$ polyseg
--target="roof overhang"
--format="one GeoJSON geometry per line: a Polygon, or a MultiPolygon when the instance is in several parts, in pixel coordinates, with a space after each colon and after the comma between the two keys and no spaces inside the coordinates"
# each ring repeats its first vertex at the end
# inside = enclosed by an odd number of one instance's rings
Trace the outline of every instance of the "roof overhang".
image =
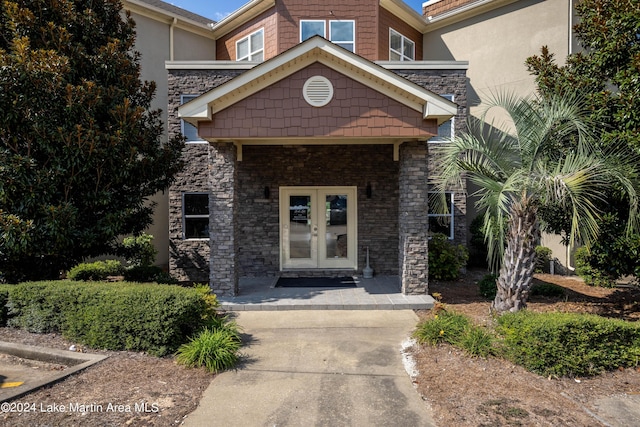
{"type": "Polygon", "coordinates": [[[464,20],[490,11],[509,4],[517,2],[519,0],[476,0],[467,3],[461,6],[457,7],[435,16],[429,16],[425,18],[428,23],[425,32],[430,32],[464,20]]]}
{"type": "Polygon", "coordinates": [[[215,114],[302,69],[317,62],[351,78],[368,87],[422,114],[424,119],[435,119],[439,125],[448,120],[457,113],[457,105],[410,81],[382,67],[336,45],[319,36],[315,36],[275,57],[254,67],[240,75],[179,107],[178,113],[181,118],[196,126],[199,121],[210,121],[215,114]]]}
{"type": "Polygon", "coordinates": [[[142,16],[153,19],[157,21],[175,25],[176,27],[207,38],[214,39],[211,29],[211,25],[204,24],[188,18],[154,6],[142,1],[136,0],[125,0],[123,9],[142,16]]]}
{"type": "Polygon", "coordinates": [[[275,6],[275,0],[251,0],[211,27],[213,34],[216,39],[226,34],[269,9],[275,6]]]}
{"type": "Polygon", "coordinates": [[[428,27],[428,23],[424,17],[419,13],[402,1],[400,0],[380,0],[379,5],[386,9],[396,16],[402,19],[402,21],[406,23],[422,33],[426,31],[428,27]]]}

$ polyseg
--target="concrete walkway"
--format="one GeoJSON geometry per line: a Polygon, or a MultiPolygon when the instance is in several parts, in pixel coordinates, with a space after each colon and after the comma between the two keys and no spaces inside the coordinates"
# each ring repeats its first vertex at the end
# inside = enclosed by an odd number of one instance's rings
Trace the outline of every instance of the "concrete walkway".
{"type": "Polygon", "coordinates": [[[377,311],[365,310],[350,311],[314,310],[295,311],[246,311],[237,314],[237,321],[242,327],[248,341],[244,349],[247,361],[235,371],[224,372],[216,377],[205,392],[198,408],[185,419],[184,426],[243,426],[332,426],[434,426],[428,405],[415,390],[402,362],[401,344],[410,334],[419,319],[412,310],[377,311]]]}
{"type": "Polygon", "coordinates": [[[276,278],[244,278],[240,279],[239,287],[240,295],[233,297],[219,297],[222,308],[232,311],[305,310],[388,310],[429,309],[433,307],[434,299],[429,295],[405,295],[400,292],[398,276],[376,276],[370,279],[356,278],[357,288],[275,288],[276,278]]]}

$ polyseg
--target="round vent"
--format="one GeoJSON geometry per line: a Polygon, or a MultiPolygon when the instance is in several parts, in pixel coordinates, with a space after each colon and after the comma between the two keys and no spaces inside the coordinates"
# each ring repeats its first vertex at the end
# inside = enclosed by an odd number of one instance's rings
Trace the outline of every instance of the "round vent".
{"type": "Polygon", "coordinates": [[[306,81],[303,87],[303,91],[304,99],[311,105],[315,107],[321,107],[327,105],[331,100],[333,96],[333,87],[330,81],[326,78],[322,76],[313,76],[306,81]]]}

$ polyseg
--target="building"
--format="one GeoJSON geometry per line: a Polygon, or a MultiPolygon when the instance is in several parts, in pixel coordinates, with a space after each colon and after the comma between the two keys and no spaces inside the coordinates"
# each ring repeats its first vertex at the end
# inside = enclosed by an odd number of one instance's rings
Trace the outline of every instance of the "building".
{"type": "Polygon", "coordinates": [[[188,137],[184,152],[187,166],[169,191],[170,273],[182,281],[208,281],[215,294],[238,295],[240,277],[331,275],[359,274],[364,266],[367,248],[375,273],[396,276],[403,293],[427,293],[428,237],[430,225],[459,242],[466,242],[465,188],[453,189],[449,195],[453,208],[451,214],[443,217],[428,213],[429,174],[439,145],[464,126],[466,111],[466,61],[425,61],[423,39],[429,23],[400,0],[367,0],[352,4],[332,0],[312,5],[298,0],[254,0],[210,28],[215,44],[215,60],[168,60],[168,136],[182,133],[188,137]]]}
{"type": "MultiPolygon", "coordinates": [[[[428,0],[423,5],[423,13],[429,23],[424,36],[424,60],[464,60],[469,62],[467,94],[467,105],[471,116],[477,117],[481,115],[484,102],[495,93],[508,92],[523,96],[532,95],[536,90],[535,79],[527,70],[525,62],[528,57],[539,54],[542,46],[547,45],[559,64],[563,64],[566,57],[580,49],[573,31],[577,18],[574,8],[575,0],[428,0]]],[[[541,244],[552,249],[554,257],[558,259],[560,271],[572,270],[572,249],[561,244],[559,235],[543,235],[541,244]]],[[[470,201],[468,223],[477,215],[470,201]]]]}

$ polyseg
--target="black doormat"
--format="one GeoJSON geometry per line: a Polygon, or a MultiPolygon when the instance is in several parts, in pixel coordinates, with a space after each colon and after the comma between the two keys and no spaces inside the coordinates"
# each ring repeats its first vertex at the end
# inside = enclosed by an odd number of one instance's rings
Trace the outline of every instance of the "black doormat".
{"type": "Polygon", "coordinates": [[[321,277],[302,277],[300,278],[279,278],[275,286],[275,287],[292,288],[305,288],[309,287],[328,288],[353,288],[357,287],[357,281],[350,277],[335,277],[331,278],[321,277]]]}

